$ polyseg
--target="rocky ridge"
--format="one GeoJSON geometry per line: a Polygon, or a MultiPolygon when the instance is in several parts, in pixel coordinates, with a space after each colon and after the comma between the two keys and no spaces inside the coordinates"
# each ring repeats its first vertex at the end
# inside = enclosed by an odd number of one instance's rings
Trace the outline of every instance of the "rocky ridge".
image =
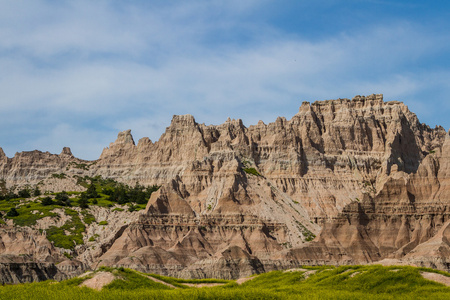
{"type": "Polygon", "coordinates": [[[241,120],[229,120],[220,125],[198,124],[191,115],[174,116],[170,125],[158,141],[153,142],[143,137],[136,146],[129,130],[119,133],[117,140],[105,149],[98,160],[91,162],[75,159],[67,148],[59,155],[36,151],[17,154],[9,159],[0,150],[0,173],[7,186],[41,183],[43,187],[57,191],[76,184],[75,176],[101,176],[132,184],[160,185],[158,192],[153,193],[145,211],[135,221],[112,233],[107,242],[99,242],[96,252],[77,252],[77,259],[93,267],[99,264],[130,267],[141,270],[174,276],[235,278],[270,270],[296,267],[306,264],[368,263],[388,258],[407,261],[445,269],[449,268],[444,254],[448,246],[446,225],[449,199],[449,136],[442,127],[431,128],[419,122],[416,116],[401,101],[384,102],[381,95],[304,103],[290,121],[280,117],[273,123],[265,124],[261,121],[256,125],[245,127],[241,120]],[[432,259],[426,259],[420,247],[430,243],[437,249],[432,259]],[[66,176],[50,186],[52,175],[62,173],[66,176]]]}

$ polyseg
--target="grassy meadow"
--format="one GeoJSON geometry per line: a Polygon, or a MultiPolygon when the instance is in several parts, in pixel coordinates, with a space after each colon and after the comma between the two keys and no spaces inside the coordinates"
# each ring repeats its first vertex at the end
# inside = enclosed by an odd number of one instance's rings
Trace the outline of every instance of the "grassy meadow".
{"type": "Polygon", "coordinates": [[[80,278],[75,278],[61,282],[49,281],[29,284],[9,285],[0,287],[0,299],[154,299],[303,299],[450,299],[450,288],[436,282],[427,280],[422,277],[421,272],[432,272],[450,276],[450,274],[429,269],[399,266],[385,267],[375,265],[371,266],[313,267],[306,267],[297,271],[290,272],[276,271],[258,275],[240,285],[234,281],[207,279],[209,280],[187,280],[142,273],[127,269],[102,268],[98,271],[111,272],[116,279],[99,291],[79,285],[84,281],[93,277],[96,273],[80,278]],[[223,285],[212,287],[190,287],[186,283],[219,283],[223,285]],[[151,280],[149,275],[172,285],[170,286],[151,280]]]}

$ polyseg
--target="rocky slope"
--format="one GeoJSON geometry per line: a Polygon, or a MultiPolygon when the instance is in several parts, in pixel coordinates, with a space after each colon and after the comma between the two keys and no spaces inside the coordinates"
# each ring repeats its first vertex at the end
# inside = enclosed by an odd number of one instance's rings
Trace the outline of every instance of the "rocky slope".
{"type": "Polygon", "coordinates": [[[408,264],[450,270],[450,229],[450,137],[447,133],[444,144],[436,148],[423,159],[415,173],[409,174],[405,172],[394,170],[375,196],[366,198],[360,202],[355,202],[346,206],[341,214],[323,227],[320,235],[312,244],[292,250],[290,254],[300,260],[313,260],[318,257],[325,257],[330,261],[341,262],[345,256],[346,263],[368,263],[381,260],[394,264],[408,264]]]}
{"type": "Polygon", "coordinates": [[[109,238],[99,240],[95,251],[80,249],[76,254],[78,260],[94,268],[99,264],[131,267],[142,270],[175,276],[236,278],[259,272],[308,264],[367,263],[389,258],[448,269],[446,254],[449,248],[446,226],[449,200],[449,136],[442,127],[431,128],[419,122],[416,116],[401,102],[384,102],[381,95],[302,103],[298,113],[289,120],[280,117],[273,123],[245,127],[241,120],[229,120],[220,125],[198,124],[191,115],[174,116],[170,125],[157,142],[144,138],[136,145],[129,130],[119,133],[117,140],[104,150],[99,159],[93,162],[83,161],[73,157],[67,147],[59,156],[37,151],[20,153],[9,159],[0,150],[0,173],[6,187],[38,184],[45,189],[53,191],[84,189],[76,184],[76,176],[100,176],[131,184],[160,185],[159,191],[153,194],[144,213],[138,219],[111,232],[109,238]],[[433,245],[433,258],[425,257],[423,248],[433,245]]]}

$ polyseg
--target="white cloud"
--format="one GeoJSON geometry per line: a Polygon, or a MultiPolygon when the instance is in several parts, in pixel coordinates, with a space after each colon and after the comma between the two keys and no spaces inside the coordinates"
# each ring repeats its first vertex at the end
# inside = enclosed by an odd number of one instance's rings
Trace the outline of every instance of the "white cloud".
{"type": "Polygon", "coordinates": [[[102,149],[115,139],[114,132],[131,128],[137,140],[145,135],[156,141],[174,114],[192,113],[200,123],[215,124],[222,123],[228,117],[243,118],[246,125],[254,124],[260,119],[271,123],[279,114],[289,118],[294,115],[303,100],[310,101],[384,92],[385,98],[405,101],[420,109],[425,121],[437,111],[450,108],[448,103],[421,109],[419,96],[432,89],[440,91],[441,95],[449,94],[449,72],[432,68],[416,71],[413,67],[434,56],[441,55],[449,50],[448,35],[437,34],[421,26],[401,21],[381,25],[363,26],[359,29],[324,38],[309,40],[291,35],[286,35],[264,23],[259,28],[245,18],[259,2],[234,1],[234,5],[221,3],[185,2],[175,5],[152,5],[148,8],[122,4],[119,8],[106,1],[85,1],[54,3],[37,1],[26,6],[20,1],[0,3],[4,9],[0,13],[0,124],[11,132],[0,135],[0,146],[18,151],[34,146],[44,150],[60,151],[63,146],[69,146],[82,158],[96,159],[102,149]],[[235,41],[223,44],[207,41],[216,34],[232,35],[240,30],[255,38],[242,44],[235,41]],[[33,134],[27,142],[12,141],[11,136],[18,136],[28,128],[33,128],[33,134]],[[17,116],[28,116],[18,122],[17,116]]]}
{"type": "Polygon", "coordinates": [[[49,152],[59,154],[62,150],[64,146],[70,146],[73,154],[77,157],[95,159],[99,157],[103,148],[108,146],[110,142],[114,141],[117,134],[111,130],[110,132],[104,132],[90,128],[82,128],[68,124],[62,123],[52,128],[50,131],[34,140],[30,140],[24,143],[24,147],[29,150],[36,149],[42,149],[49,152]]]}

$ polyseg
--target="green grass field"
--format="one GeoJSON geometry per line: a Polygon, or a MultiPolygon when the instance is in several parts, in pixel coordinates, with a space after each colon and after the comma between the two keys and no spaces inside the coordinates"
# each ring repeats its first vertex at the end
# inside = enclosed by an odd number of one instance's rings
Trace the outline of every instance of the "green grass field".
{"type": "Polygon", "coordinates": [[[450,299],[450,288],[438,283],[424,279],[421,275],[422,271],[439,273],[446,276],[450,274],[429,269],[399,266],[385,267],[376,265],[372,266],[310,267],[306,270],[310,275],[305,280],[305,270],[292,272],[276,271],[254,276],[254,278],[240,285],[234,281],[207,279],[209,280],[186,280],[142,273],[122,268],[117,269],[101,268],[100,271],[108,271],[115,275],[116,279],[99,291],[79,286],[86,278],[91,278],[94,274],[84,278],[76,278],[60,282],[49,281],[37,283],[4,286],[0,287],[0,299],[173,299],[321,299],[450,299]],[[223,283],[221,286],[200,288],[187,286],[187,283],[223,283]],[[170,287],[149,279],[149,275],[171,284],[177,288],[170,287]]]}

